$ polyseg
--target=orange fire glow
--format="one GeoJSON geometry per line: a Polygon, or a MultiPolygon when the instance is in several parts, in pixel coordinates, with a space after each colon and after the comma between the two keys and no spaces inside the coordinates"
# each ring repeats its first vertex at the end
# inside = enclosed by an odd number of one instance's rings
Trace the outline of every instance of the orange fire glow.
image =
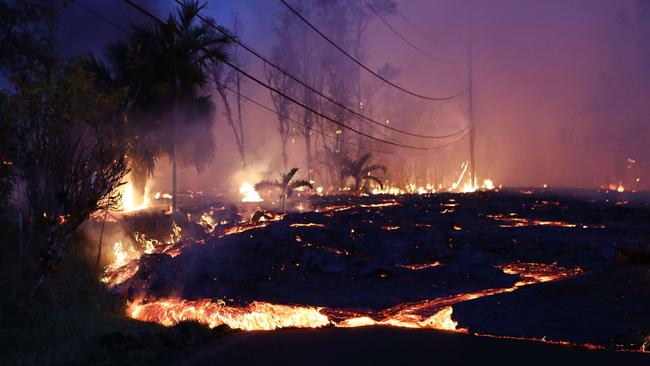
{"type": "Polygon", "coordinates": [[[457,323],[452,319],[453,305],[465,301],[506,292],[516,291],[519,287],[536,283],[565,279],[583,273],[580,268],[563,268],[554,263],[544,264],[517,262],[500,266],[504,273],[519,275],[523,280],[508,288],[488,289],[471,293],[462,293],[425,301],[401,304],[377,313],[364,314],[323,307],[292,305],[281,305],[264,302],[253,302],[245,307],[227,306],[223,301],[170,299],[162,299],[145,303],[132,303],[126,311],[129,316],[138,320],[154,322],[167,326],[175,325],[182,321],[190,320],[197,321],[212,327],[224,324],[234,329],[251,330],[270,330],[287,327],[316,328],[325,326],[352,327],[379,325],[413,328],[425,328],[465,332],[466,330],[457,328],[457,323]]]}

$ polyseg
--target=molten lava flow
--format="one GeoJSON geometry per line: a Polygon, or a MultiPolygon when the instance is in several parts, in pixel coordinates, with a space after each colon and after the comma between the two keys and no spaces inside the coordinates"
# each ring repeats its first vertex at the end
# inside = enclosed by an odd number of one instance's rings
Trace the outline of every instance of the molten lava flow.
{"type": "Polygon", "coordinates": [[[400,267],[413,270],[420,270],[439,266],[442,264],[438,261],[436,261],[431,263],[417,264],[409,264],[411,265],[403,264],[399,264],[396,266],[400,267]]]}
{"type": "Polygon", "coordinates": [[[167,326],[175,325],[182,321],[196,321],[208,325],[211,329],[222,324],[234,329],[251,330],[271,330],[290,327],[305,328],[316,328],[326,326],[331,324],[328,317],[320,313],[320,308],[299,306],[279,305],[262,302],[254,302],[245,307],[235,307],[227,306],[222,302],[213,302],[209,300],[190,300],[166,299],[144,304],[132,304],[127,311],[130,317],[144,321],[155,322],[167,326]]]}
{"type": "Polygon", "coordinates": [[[363,316],[353,317],[334,324],[337,327],[343,327],[345,328],[378,325],[387,325],[396,327],[413,328],[422,328],[455,331],[457,330],[457,322],[453,321],[451,317],[453,310],[451,306],[446,306],[429,316],[425,316],[412,313],[409,309],[405,309],[382,319],[376,320],[369,316],[363,316]]]}
{"type": "Polygon", "coordinates": [[[244,202],[262,202],[263,200],[255,189],[253,185],[248,182],[245,182],[240,185],[239,189],[240,195],[241,193],[243,197],[241,201],[244,202]]]}
{"type": "Polygon", "coordinates": [[[515,274],[520,276],[523,280],[516,283],[515,286],[518,287],[529,284],[547,282],[559,280],[574,277],[582,273],[582,269],[578,267],[572,268],[566,268],[560,267],[555,263],[548,264],[536,263],[515,262],[509,264],[498,266],[505,274],[515,274]]]}
{"type": "Polygon", "coordinates": [[[293,227],[315,227],[324,228],[325,226],[324,224],[314,223],[293,223],[288,226],[293,227]]]}
{"type": "Polygon", "coordinates": [[[401,204],[394,200],[389,200],[379,203],[370,204],[348,205],[337,205],[327,206],[314,210],[317,212],[339,212],[348,210],[356,208],[375,208],[397,206],[401,204]]]}
{"type": "MultiPolygon", "coordinates": [[[[503,227],[517,227],[540,226],[552,226],[559,227],[574,228],[578,227],[578,224],[569,222],[549,220],[544,220],[530,219],[521,217],[517,217],[515,213],[512,213],[508,215],[501,214],[493,215],[487,215],[485,216],[494,220],[502,222],[503,223],[498,226],[503,227]]],[[[604,228],[604,225],[597,225],[591,226],[585,225],[581,225],[582,228],[604,228]]]]}
{"type": "Polygon", "coordinates": [[[545,264],[517,262],[500,266],[504,273],[519,275],[524,281],[517,282],[513,287],[488,289],[471,293],[462,293],[424,301],[401,304],[377,313],[365,314],[330,308],[309,306],[280,305],[263,302],[255,302],[243,307],[228,306],[222,301],[213,302],[209,299],[195,300],[171,299],[161,299],[153,302],[131,304],[127,310],[129,316],[138,320],[154,322],[167,326],[174,325],[187,320],[197,321],[212,327],[224,324],[234,329],[251,330],[270,330],[288,327],[315,328],[331,325],[338,327],[354,327],[378,325],[413,328],[425,328],[454,331],[467,331],[457,328],[457,323],[451,318],[454,304],[496,294],[515,291],[521,286],[569,278],[583,273],[580,268],[562,268],[555,263],[545,264]]]}
{"type": "Polygon", "coordinates": [[[247,306],[239,307],[227,306],[221,301],[214,302],[208,299],[198,300],[164,299],[142,304],[131,304],[127,310],[128,315],[133,318],[139,320],[159,323],[165,326],[171,326],[183,321],[195,321],[205,324],[211,328],[221,325],[226,325],[234,329],[249,330],[271,330],[290,327],[305,328],[316,328],[332,325],[339,327],[353,327],[373,325],[389,325],[398,327],[419,328],[427,328],[445,330],[456,330],[457,323],[451,319],[453,309],[449,307],[444,307],[430,315],[415,314],[410,308],[399,309],[392,314],[376,320],[369,316],[355,316],[351,313],[318,307],[303,306],[280,305],[263,302],[253,302],[247,306]],[[333,320],[323,313],[337,314],[334,318],[348,317],[341,320],[333,320]]]}

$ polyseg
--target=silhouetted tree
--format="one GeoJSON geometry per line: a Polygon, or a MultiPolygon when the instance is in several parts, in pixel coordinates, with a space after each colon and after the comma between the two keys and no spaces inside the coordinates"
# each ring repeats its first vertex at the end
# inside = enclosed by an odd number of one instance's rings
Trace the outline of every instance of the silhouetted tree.
{"type": "Polygon", "coordinates": [[[285,206],[286,200],[292,196],[296,189],[303,187],[313,188],[312,184],[307,180],[297,180],[291,181],[299,169],[295,167],[288,172],[284,172],[280,173],[280,179],[272,181],[263,180],[255,184],[255,189],[258,191],[263,190],[278,189],[281,191],[280,196],[281,211],[285,211],[285,206]]]}
{"type": "MultiPolygon", "coordinates": [[[[223,103],[224,107],[223,114],[233,133],[240,157],[242,166],[246,167],[245,148],[245,140],[244,127],[242,115],[242,108],[244,101],[241,95],[242,85],[245,80],[239,72],[231,68],[226,70],[221,62],[215,62],[212,68],[212,73],[215,78],[215,86],[223,103]],[[232,97],[234,100],[235,110],[233,110],[227,91],[229,89],[234,92],[232,97]]],[[[243,25],[237,12],[232,17],[231,29],[229,33],[236,37],[240,37],[243,32],[243,25]]],[[[246,61],[245,57],[239,53],[239,47],[233,47],[230,53],[231,60],[240,67],[245,67],[246,61]]],[[[216,22],[209,20],[213,23],[216,22]]]]}
{"type": "Polygon", "coordinates": [[[207,62],[223,60],[226,56],[223,47],[229,42],[207,25],[198,23],[197,14],[205,7],[196,1],[184,1],[176,14],[170,14],[165,24],[155,24],[148,26],[136,26],[126,42],[117,43],[110,48],[109,56],[116,78],[129,87],[130,97],[137,100],[129,116],[130,145],[129,156],[136,176],[150,173],[160,155],[164,154],[172,159],[173,191],[173,208],[175,212],[177,199],[176,174],[178,156],[185,164],[190,164],[201,170],[213,157],[214,143],[211,131],[214,109],[210,96],[200,92],[207,83],[207,62]]]}
{"type": "Polygon", "coordinates": [[[122,139],[123,123],[124,93],[117,91],[103,91],[97,88],[94,82],[94,75],[88,72],[79,60],[70,62],[62,69],[36,73],[29,79],[19,79],[14,83],[15,93],[7,100],[12,112],[9,117],[17,144],[18,151],[14,164],[18,180],[18,186],[23,188],[27,211],[26,229],[27,240],[22,252],[26,257],[33,253],[40,253],[37,282],[32,291],[37,290],[46,275],[56,267],[63,258],[67,244],[78,227],[94,212],[114,207],[120,197],[115,191],[128,171],[122,139]]]}
{"type": "Polygon", "coordinates": [[[363,191],[367,191],[368,185],[369,182],[373,181],[380,185],[383,189],[383,183],[381,179],[374,174],[374,172],[379,171],[386,172],[386,167],[378,164],[368,164],[371,157],[371,153],[366,153],[356,159],[352,159],[348,157],[343,157],[341,161],[342,166],[341,173],[341,179],[344,183],[346,179],[351,178],[354,180],[353,186],[351,188],[353,192],[359,193],[363,191]]]}

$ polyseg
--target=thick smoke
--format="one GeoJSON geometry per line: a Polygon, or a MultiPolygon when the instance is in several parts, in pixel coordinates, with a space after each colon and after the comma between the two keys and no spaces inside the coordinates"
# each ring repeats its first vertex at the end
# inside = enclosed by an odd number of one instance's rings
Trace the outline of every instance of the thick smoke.
{"type": "MultiPolygon", "coordinates": [[[[407,38],[444,62],[434,62],[409,47],[376,18],[371,19],[365,32],[364,61],[375,70],[388,63],[398,70],[393,80],[404,87],[430,95],[451,95],[467,87],[468,39],[472,39],[476,98],[477,167],[479,178],[489,178],[505,186],[535,185],[597,187],[621,183],[630,189],[647,190],[650,170],[646,157],[650,155],[650,135],[647,129],[649,111],[650,47],[650,6],[647,0],[570,0],[561,2],[504,0],[488,1],[423,0],[405,1],[397,1],[398,9],[431,37],[425,37],[396,15],[386,16],[387,20],[407,38]]],[[[200,174],[186,168],[179,180],[180,187],[207,191],[214,190],[235,197],[240,182],[263,178],[283,169],[276,116],[250,103],[244,103],[244,116],[248,170],[241,170],[236,145],[221,112],[220,99],[214,98],[217,109],[214,131],[216,144],[214,161],[200,174]]],[[[421,101],[384,85],[374,85],[379,90],[366,112],[381,121],[388,119],[392,126],[419,133],[442,134],[456,131],[468,125],[468,105],[466,96],[447,102],[421,101]]],[[[375,158],[388,166],[387,178],[392,181],[440,182],[447,185],[458,177],[461,164],[468,159],[468,143],[466,137],[446,148],[434,149],[456,139],[428,141],[383,131],[389,138],[435,148],[426,154],[372,143],[367,145],[392,154],[374,154],[375,158]]],[[[228,1],[210,5],[204,12],[226,25],[233,11],[239,11],[246,30],[241,39],[270,56],[274,45],[282,44],[273,31],[278,19],[288,12],[279,2],[253,1],[228,1]]],[[[60,47],[68,53],[91,52],[101,56],[105,45],[121,37],[118,31],[72,5],[61,21],[60,47]]],[[[144,20],[124,6],[106,2],[86,1],[87,5],[123,26],[144,20]]],[[[296,134],[289,143],[289,167],[298,166],[306,172],[304,142],[296,134]]],[[[268,91],[248,81],[241,92],[272,107],[268,91]]],[[[168,163],[161,159],[156,172],[156,190],[169,190],[168,163]]],[[[174,9],[174,3],[147,1],[144,5],[162,15],[174,9]]],[[[252,58],[246,69],[263,79],[264,74],[261,63],[252,58]]],[[[335,61],[354,69],[344,57],[331,50],[328,55],[341,58],[335,61]]],[[[362,85],[371,85],[376,80],[361,72],[362,85]]],[[[314,37],[315,47],[331,47],[321,39],[314,37]]],[[[330,25],[320,24],[326,33],[335,31],[330,25]]],[[[298,23],[305,35],[312,31],[298,23]]],[[[317,75],[304,75],[313,80],[317,75]]]]}

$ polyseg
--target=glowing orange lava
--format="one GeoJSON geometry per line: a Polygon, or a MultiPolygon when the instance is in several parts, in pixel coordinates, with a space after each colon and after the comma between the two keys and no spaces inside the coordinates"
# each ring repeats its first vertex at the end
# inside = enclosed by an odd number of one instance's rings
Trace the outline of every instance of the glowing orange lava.
{"type": "Polygon", "coordinates": [[[253,302],[245,307],[227,306],[223,301],[170,299],[162,299],[145,303],[132,303],[126,311],[129,316],[138,320],[154,322],[167,326],[175,325],[182,321],[192,320],[214,327],[223,324],[235,329],[250,330],[270,330],[289,327],[316,328],[330,325],[338,327],[353,327],[379,325],[413,328],[425,328],[467,332],[457,328],[457,323],[452,319],[453,305],[465,301],[501,293],[516,291],[520,286],[569,278],[583,272],[578,268],[563,268],[554,263],[550,264],[522,263],[518,262],[498,267],[508,274],[516,274],[526,281],[507,288],[486,289],[478,292],[457,294],[429,300],[401,304],[377,313],[357,313],[332,308],[294,305],[281,305],[264,302],[253,302]]]}

